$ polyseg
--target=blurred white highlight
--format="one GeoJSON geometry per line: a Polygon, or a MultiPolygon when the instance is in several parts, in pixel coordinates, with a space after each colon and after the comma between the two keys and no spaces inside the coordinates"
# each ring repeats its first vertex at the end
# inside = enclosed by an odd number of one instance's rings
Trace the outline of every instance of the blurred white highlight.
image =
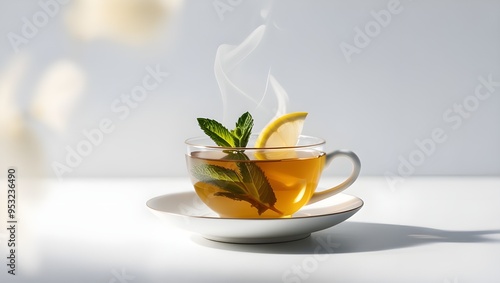
{"type": "Polygon", "coordinates": [[[67,129],[68,121],[76,103],[83,92],[86,81],[85,75],[79,67],[72,62],[67,60],[61,60],[54,63],[43,73],[35,90],[35,95],[33,99],[31,111],[36,119],[42,122],[53,130],[60,133],[67,129]]]}
{"type": "MultiPolygon", "coordinates": [[[[24,178],[40,178],[46,175],[46,161],[43,144],[43,137],[62,133],[67,127],[71,113],[78,99],[82,95],[85,84],[85,77],[82,70],[73,62],[66,60],[59,60],[51,64],[39,77],[37,86],[33,89],[34,95],[27,108],[23,110],[17,98],[20,94],[19,88],[25,77],[25,73],[30,67],[29,58],[17,54],[0,75],[0,157],[0,167],[13,166],[18,168],[24,178]]],[[[37,190],[33,187],[33,191],[37,190]]]]}
{"type": "Polygon", "coordinates": [[[20,56],[15,56],[7,67],[0,74],[0,139],[6,136],[17,136],[21,129],[21,113],[15,101],[15,93],[23,75],[27,67],[27,58],[20,56]]]}
{"type": "Polygon", "coordinates": [[[182,0],[76,0],[70,8],[67,15],[66,20],[70,31],[78,38],[84,41],[89,41],[100,38],[108,38],[123,43],[142,43],[152,38],[162,27],[166,20],[170,18],[175,14],[182,4],[182,0]]]}
{"type": "Polygon", "coordinates": [[[10,63],[0,76],[0,168],[6,168],[9,166],[14,166],[20,169],[24,177],[40,177],[43,173],[43,167],[40,162],[43,160],[43,151],[39,139],[26,118],[19,106],[16,100],[18,89],[26,70],[29,68],[29,64],[28,58],[20,55],[14,57],[10,63]]]}

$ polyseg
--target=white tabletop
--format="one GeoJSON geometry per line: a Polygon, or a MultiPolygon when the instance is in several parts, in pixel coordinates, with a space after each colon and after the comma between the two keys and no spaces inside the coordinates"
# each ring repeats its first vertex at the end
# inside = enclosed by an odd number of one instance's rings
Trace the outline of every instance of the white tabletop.
{"type": "MultiPolygon", "coordinates": [[[[38,182],[19,181],[16,276],[7,274],[7,269],[1,268],[0,281],[5,282],[267,282],[435,282],[443,283],[484,282],[500,282],[500,178],[468,178],[464,177],[408,178],[394,187],[389,185],[385,178],[363,177],[345,192],[357,196],[365,201],[364,207],[347,221],[331,228],[314,233],[304,240],[278,244],[243,245],[217,243],[164,224],[149,212],[145,204],[148,199],[164,194],[192,190],[187,179],[106,179],[50,181],[38,182]]],[[[8,233],[2,228],[1,235],[2,263],[6,259],[8,233]]],[[[5,195],[2,195],[1,220],[6,223],[5,195]]],[[[320,185],[324,187],[338,180],[326,178],[320,185]]]]}

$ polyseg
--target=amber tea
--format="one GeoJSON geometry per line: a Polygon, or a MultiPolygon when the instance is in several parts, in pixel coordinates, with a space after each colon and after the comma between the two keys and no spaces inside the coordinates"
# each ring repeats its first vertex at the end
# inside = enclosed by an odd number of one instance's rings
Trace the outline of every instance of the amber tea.
{"type": "Polygon", "coordinates": [[[325,164],[326,154],[321,151],[312,149],[294,150],[287,149],[280,152],[253,151],[249,152],[241,151],[193,151],[187,157],[187,164],[196,192],[203,202],[222,217],[251,218],[261,217],[272,218],[289,217],[307,203],[315,191],[325,164]]]}

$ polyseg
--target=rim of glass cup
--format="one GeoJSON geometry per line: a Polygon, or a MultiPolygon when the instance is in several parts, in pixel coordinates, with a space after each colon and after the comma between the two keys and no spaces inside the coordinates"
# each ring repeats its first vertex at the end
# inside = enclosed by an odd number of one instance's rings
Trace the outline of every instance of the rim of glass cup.
{"type": "MultiPolygon", "coordinates": [[[[215,144],[211,144],[209,145],[205,143],[201,143],[200,141],[209,141],[213,142],[210,137],[204,136],[189,138],[185,140],[185,144],[192,147],[211,149],[224,150],[228,149],[231,150],[237,150],[241,149],[248,150],[261,150],[284,149],[296,149],[313,147],[322,146],[327,142],[323,139],[318,137],[303,135],[299,135],[299,140],[304,139],[310,139],[315,141],[307,144],[300,144],[293,146],[279,146],[259,148],[257,147],[227,147],[219,146],[215,144]]],[[[252,133],[251,137],[257,138],[258,135],[252,133]]]]}

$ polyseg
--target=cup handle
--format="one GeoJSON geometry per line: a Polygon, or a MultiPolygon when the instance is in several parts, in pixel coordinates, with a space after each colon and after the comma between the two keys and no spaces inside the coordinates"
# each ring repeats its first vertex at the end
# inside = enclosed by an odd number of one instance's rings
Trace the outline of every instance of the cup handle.
{"type": "Polygon", "coordinates": [[[353,165],[353,170],[348,178],[338,185],[329,189],[318,192],[315,192],[307,204],[311,204],[327,198],[336,194],[344,190],[354,183],[359,175],[361,167],[360,159],[358,157],[354,152],[347,150],[336,150],[326,155],[325,166],[328,166],[332,160],[338,157],[348,157],[351,161],[353,165]]]}

